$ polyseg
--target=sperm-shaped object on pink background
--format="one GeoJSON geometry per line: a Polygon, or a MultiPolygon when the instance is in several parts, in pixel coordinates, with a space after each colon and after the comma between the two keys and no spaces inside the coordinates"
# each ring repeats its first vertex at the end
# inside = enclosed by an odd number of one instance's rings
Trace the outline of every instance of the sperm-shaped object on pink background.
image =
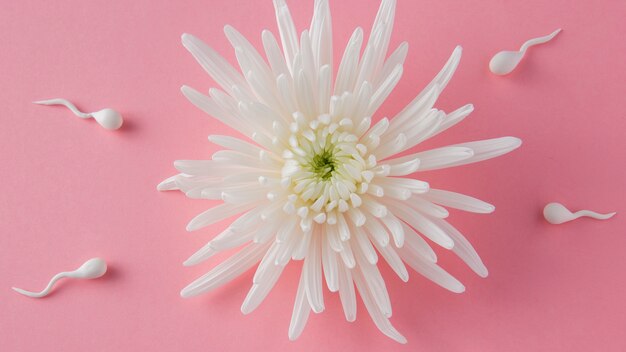
{"type": "Polygon", "coordinates": [[[12,287],[16,292],[34,298],[39,298],[44,297],[49,294],[52,288],[57,281],[63,278],[88,279],[94,279],[103,276],[107,270],[107,264],[102,258],[93,258],[88,260],[77,269],[73,271],[65,272],[61,272],[57,274],[51,279],[46,288],[39,292],[33,292],[14,287],[12,287]]]}
{"type": "Polygon", "coordinates": [[[576,219],[580,217],[590,217],[596,219],[602,220],[609,219],[617,213],[615,212],[602,214],[588,210],[581,210],[574,213],[572,212],[563,205],[559,203],[554,202],[546,205],[543,211],[544,217],[549,223],[554,224],[559,224],[570,221],[576,219]]]}

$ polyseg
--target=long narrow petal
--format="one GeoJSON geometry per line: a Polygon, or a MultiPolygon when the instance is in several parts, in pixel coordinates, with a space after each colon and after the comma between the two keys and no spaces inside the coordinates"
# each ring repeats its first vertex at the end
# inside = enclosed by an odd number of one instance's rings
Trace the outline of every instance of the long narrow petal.
{"type": "Polygon", "coordinates": [[[400,343],[404,344],[407,342],[406,338],[399,333],[393,326],[388,319],[378,307],[375,303],[373,298],[365,283],[365,280],[362,273],[358,270],[353,270],[353,278],[359,291],[361,297],[373,321],[380,331],[387,336],[400,343]]]}
{"type": "Polygon", "coordinates": [[[359,60],[358,56],[361,49],[363,38],[363,33],[361,28],[359,26],[353,33],[347,44],[340,64],[335,83],[334,95],[341,96],[344,92],[353,90],[356,77],[356,71],[359,60]]]}
{"type": "Polygon", "coordinates": [[[387,246],[383,247],[376,241],[372,241],[376,248],[385,260],[398,276],[402,281],[407,282],[409,277],[407,269],[402,260],[395,250],[392,246],[387,246]]]}
{"type": "Polygon", "coordinates": [[[157,186],[157,190],[159,191],[163,191],[178,190],[178,188],[176,185],[176,177],[179,175],[174,175],[160,182],[157,186]]]}
{"type": "Polygon", "coordinates": [[[303,265],[303,274],[305,278],[305,288],[310,305],[315,313],[319,313],[323,311],[324,307],[322,285],[322,274],[319,231],[311,238],[311,241],[308,252],[303,265]]]}
{"type": "Polygon", "coordinates": [[[255,310],[263,301],[267,296],[276,283],[280,277],[285,266],[273,266],[271,273],[268,275],[268,279],[260,283],[253,284],[246,297],[241,307],[242,314],[248,314],[255,310]]]}
{"type": "Polygon", "coordinates": [[[481,200],[469,196],[454,192],[444,190],[432,189],[428,190],[430,191],[420,196],[437,204],[470,212],[479,213],[490,213],[496,210],[494,206],[481,200]]]}
{"type": "Polygon", "coordinates": [[[423,97],[433,86],[438,85],[440,91],[443,91],[452,77],[458,66],[459,65],[462,53],[462,46],[456,46],[448,60],[444,66],[441,70],[425,88],[418,95],[413,101],[416,101],[423,97]]]}
{"type": "Polygon", "coordinates": [[[338,275],[338,264],[336,254],[334,250],[331,247],[328,234],[324,233],[322,236],[322,245],[321,250],[323,269],[325,280],[327,284],[328,289],[332,292],[336,292],[339,286],[338,275]]]}
{"type": "Polygon", "coordinates": [[[192,35],[184,33],[181,38],[184,47],[189,50],[198,62],[213,79],[226,91],[232,94],[232,87],[235,85],[243,87],[247,85],[240,73],[235,69],[222,57],[216,52],[200,40],[192,35]]]}
{"type": "Polygon", "coordinates": [[[454,245],[453,240],[442,230],[431,221],[419,212],[409,207],[403,206],[401,202],[389,200],[385,203],[394,214],[434,242],[447,249],[452,249],[454,245]]]}
{"type": "Polygon", "coordinates": [[[218,120],[228,126],[235,129],[240,132],[249,136],[252,132],[250,128],[244,124],[236,117],[221,107],[211,98],[188,86],[181,87],[181,91],[186,98],[193,104],[200,109],[218,120]]]}
{"type": "Polygon", "coordinates": [[[405,246],[416,255],[436,263],[438,259],[436,254],[429,244],[413,229],[405,223],[401,223],[405,234],[405,246]]]}
{"type": "Polygon", "coordinates": [[[305,279],[305,275],[302,271],[300,278],[297,291],[291,320],[288,332],[289,339],[293,341],[297,339],[301,334],[305,326],[309,316],[311,308],[307,300],[306,288],[305,279]]]}
{"type": "Polygon", "coordinates": [[[329,9],[328,0],[315,0],[314,12],[309,32],[310,32],[311,42],[317,68],[327,65],[332,68],[333,61],[332,56],[332,24],[330,8],[329,9]]]}
{"type": "Polygon", "coordinates": [[[463,284],[436,264],[421,257],[415,255],[405,247],[397,250],[406,263],[417,272],[424,276],[435,283],[455,293],[461,293],[465,291],[465,288],[463,284]]]}
{"type": "Polygon", "coordinates": [[[289,10],[284,0],[274,0],[274,4],[277,22],[286,62],[289,69],[291,70],[295,56],[299,50],[298,39],[296,29],[289,10]]]}
{"type": "Polygon", "coordinates": [[[379,310],[387,317],[391,317],[392,313],[390,298],[383,278],[377,266],[369,263],[358,246],[355,243],[354,253],[358,264],[353,271],[362,273],[364,279],[368,289],[374,300],[379,310]]]}
{"type": "Polygon", "coordinates": [[[265,244],[250,244],[215,267],[207,273],[194,281],[181,291],[181,296],[186,298],[198,295],[214,289],[228,282],[237,277],[258,263],[265,253],[269,245],[265,244]]]}
{"type": "Polygon", "coordinates": [[[516,149],[521,146],[522,142],[519,138],[513,137],[502,137],[493,139],[457,144],[451,147],[461,147],[473,149],[473,157],[448,165],[448,167],[469,164],[497,157],[516,149]]]}
{"type": "Polygon", "coordinates": [[[408,47],[409,47],[407,42],[402,42],[386,60],[383,67],[380,72],[377,79],[374,83],[374,86],[378,87],[378,86],[390,73],[397,65],[403,65],[405,61],[406,57],[408,53],[408,47]]]}
{"type": "Polygon", "coordinates": [[[455,147],[449,146],[416,153],[395,159],[391,159],[385,162],[396,164],[406,162],[410,160],[419,159],[420,163],[418,171],[424,171],[440,169],[452,166],[469,159],[474,155],[474,151],[470,148],[466,147],[455,147]]]}
{"type": "Polygon", "coordinates": [[[434,222],[441,228],[455,241],[455,246],[453,249],[454,253],[462,259],[475,273],[481,277],[488,277],[488,271],[480,257],[467,239],[454,227],[444,220],[440,219],[433,219],[434,222]]]}
{"type": "Polygon", "coordinates": [[[338,272],[339,288],[339,293],[345,317],[347,321],[352,322],[356,320],[356,315],[357,311],[355,290],[351,272],[351,270],[346,266],[340,263],[338,272]]]}
{"type": "Polygon", "coordinates": [[[252,203],[236,204],[224,203],[209,209],[193,218],[187,225],[187,231],[194,231],[210,225],[240,213],[247,211],[257,205],[257,201],[252,203]]]}
{"type": "Polygon", "coordinates": [[[270,292],[284,270],[285,266],[275,265],[274,263],[277,245],[273,244],[267,252],[258,267],[253,280],[253,284],[246,297],[241,307],[242,314],[249,314],[259,306],[270,292]]]}

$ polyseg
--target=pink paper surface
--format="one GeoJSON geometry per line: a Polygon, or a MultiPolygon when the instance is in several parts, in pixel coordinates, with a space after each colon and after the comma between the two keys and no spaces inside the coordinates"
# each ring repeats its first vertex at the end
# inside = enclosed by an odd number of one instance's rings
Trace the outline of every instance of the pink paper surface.
{"type": "MultiPolygon", "coordinates": [[[[186,300],[179,297],[179,290],[225,257],[188,269],[180,264],[224,225],[195,233],[185,232],[186,222],[211,204],[174,193],[157,193],[155,184],[174,173],[173,160],[207,158],[217,148],[206,140],[207,134],[232,132],[192,106],[178,91],[183,83],[204,91],[215,85],[180,44],[181,32],[194,33],[234,63],[234,55],[221,29],[231,23],[259,47],[262,28],[277,33],[271,1],[216,0],[202,1],[4,1],[0,6],[1,199],[0,210],[0,351],[362,351],[626,351],[626,255],[625,189],[626,125],[626,1],[593,1],[399,0],[392,46],[408,40],[410,49],[402,80],[377,117],[397,113],[437,73],[457,43],[465,48],[459,69],[436,106],[448,111],[470,102],[477,108],[468,120],[425,144],[425,148],[508,135],[523,138],[523,147],[509,155],[483,163],[417,175],[435,187],[467,193],[497,205],[493,215],[475,215],[452,211],[450,220],[469,237],[491,272],[487,279],[478,278],[454,256],[439,249],[440,263],[468,287],[464,295],[450,293],[414,273],[404,285],[385,264],[381,265],[394,309],[392,322],[410,341],[402,347],[379,333],[359,300],[357,322],[345,323],[338,296],[325,292],[326,312],[311,316],[301,339],[290,343],[287,333],[301,262],[292,263],[262,306],[248,317],[238,311],[251,283],[251,272],[210,294],[186,300]],[[88,282],[63,282],[47,299],[33,300],[14,293],[10,286],[39,290],[58,271],[72,269],[94,255],[108,259],[111,271],[101,279],[88,282]],[[489,58],[499,50],[516,48],[527,39],[550,33],[559,26],[565,30],[552,42],[533,48],[512,76],[497,77],[488,72],[489,58]],[[103,130],[93,121],[79,119],[63,108],[36,106],[31,101],[57,97],[68,98],[87,111],[113,106],[126,117],[125,127],[116,133],[103,130]],[[559,226],[548,225],[541,217],[541,208],[549,201],[560,201],[570,207],[619,212],[611,221],[582,220],[559,226]]],[[[336,59],[356,25],[369,32],[379,0],[332,0],[336,59]]],[[[309,26],[314,1],[288,1],[299,31],[309,26]]]]}

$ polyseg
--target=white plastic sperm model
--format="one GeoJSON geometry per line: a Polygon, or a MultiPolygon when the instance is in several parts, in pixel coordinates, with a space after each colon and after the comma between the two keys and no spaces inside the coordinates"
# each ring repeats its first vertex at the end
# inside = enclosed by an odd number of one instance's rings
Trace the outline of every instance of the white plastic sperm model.
{"type": "Polygon", "coordinates": [[[489,64],[490,71],[497,75],[506,75],[513,71],[517,66],[525,54],[528,48],[535,45],[546,43],[555,37],[562,29],[557,29],[549,35],[528,40],[522,45],[519,51],[501,51],[494,55],[489,64]]]}
{"type": "Polygon", "coordinates": [[[16,292],[34,298],[39,298],[44,297],[49,294],[54,284],[59,280],[63,278],[88,279],[94,279],[103,276],[107,270],[107,264],[102,258],[93,258],[88,260],[77,269],[73,271],[58,273],[52,278],[45,289],[40,292],[33,292],[14,287],[12,287],[16,292]]]}
{"type": "Polygon", "coordinates": [[[99,124],[106,129],[113,130],[120,128],[123,123],[123,119],[120,113],[112,109],[107,108],[91,113],[85,113],[78,110],[74,104],[65,99],[51,99],[49,100],[36,101],[35,104],[48,105],[64,105],[69,109],[77,116],[83,118],[89,118],[93,117],[97,122],[99,124]]]}
{"type": "Polygon", "coordinates": [[[554,224],[560,224],[576,219],[580,217],[590,217],[596,219],[604,220],[610,218],[616,214],[616,212],[605,214],[601,214],[588,210],[581,210],[573,213],[569,210],[563,205],[559,203],[554,202],[547,204],[544,208],[543,213],[544,217],[549,223],[554,224]]]}

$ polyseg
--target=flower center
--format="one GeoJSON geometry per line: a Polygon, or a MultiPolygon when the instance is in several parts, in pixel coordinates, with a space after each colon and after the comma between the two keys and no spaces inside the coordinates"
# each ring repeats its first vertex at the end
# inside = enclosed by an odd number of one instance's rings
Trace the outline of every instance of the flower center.
{"type": "Polygon", "coordinates": [[[310,164],[311,170],[318,177],[325,181],[329,179],[332,175],[335,170],[335,161],[332,154],[329,150],[323,150],[321,153],[314,155],[310,164]]]}
{"type": "Polygon", "coordinates": [[[377,159],[368,153],[368,148],[359,142],[358,130],[348,118],[333,122],[329,115],[321,115],[312,121],[307,119],[301,113],[294,113],[294,121],[290,126],[284,140],[288,141],[282,155],[284,163],[281,173],[281,181],[286,197],[283,210],[290,214],[297,214],[302,218],[300,224],[303,230],[308,231],[311,227],[313,222],[334,224],[342,217],[341,213],[348,213],[349,216],[364,219],[363,213],[358,209],[362,203],[361,196],[367,192],[369,184],[373,177],[377,159]]]}

